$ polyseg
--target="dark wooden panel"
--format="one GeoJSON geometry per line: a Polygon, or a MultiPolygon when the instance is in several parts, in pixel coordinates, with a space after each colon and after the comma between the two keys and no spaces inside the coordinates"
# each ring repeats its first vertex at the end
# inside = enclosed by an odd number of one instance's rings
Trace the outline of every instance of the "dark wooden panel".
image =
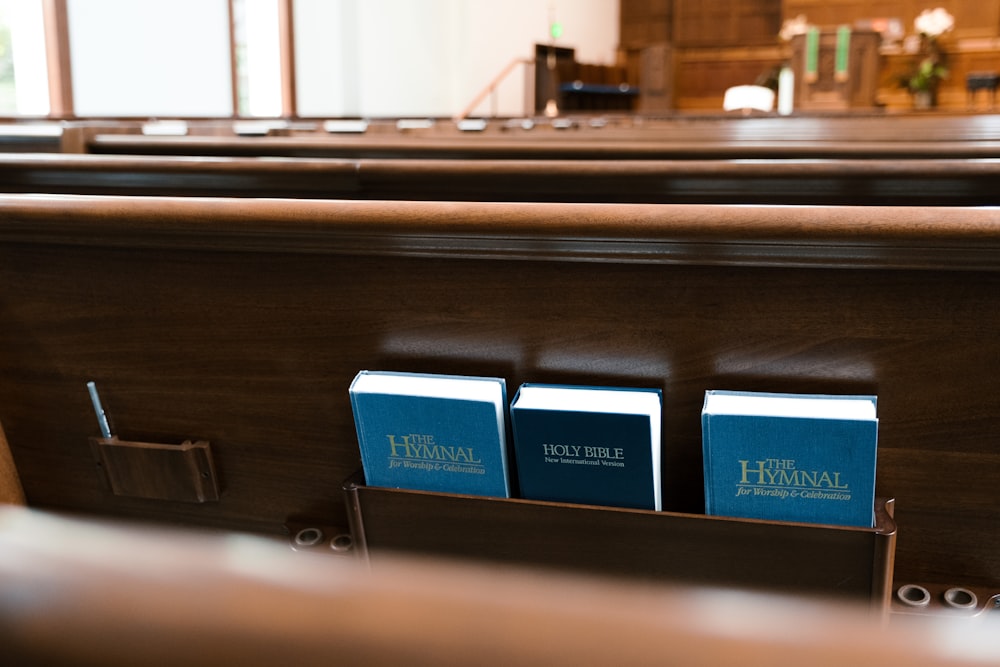
{"type": "Polygon", "coordinates": [[[777,71],[787,58],[781,49],[773,45],[761,47],[732,47],[728,48],[708,47],[683,49],[676,52],[675,93],[678,110],[705,109],[721,112],[725,93],[729,87],[757,83],[766,79],[777,71]]]}
{"type": "Polygon", "coordinates": [[[670,42],[672,37],[673,0],[621,0],[620,5],[620,14],[621,48],[639,50],[651,45],[670,42]]]}
{"type": "Polygon", "coordinates": [[[331,525],[345,518],[340,482],[360,466],[346,387],[361,368],[500,375],[513,386],[527,380],[652,386],[664,389],[664,506],[669,510],[698,514],[702,507],[699,409],[706,388],[874,393],[881,399],[879,494],[895,496],[900,527],[896,571],[902,581],[961,576],[945,583],[996,586],[1000,570],[997,490],[982,475],[996,467],[995,434],[1000,427],[1000,377],[994,372],[1000,325],[1000,214],[994,209],[406,203],[7,196],[0,202],[0,414],[29,502],[35,506],[276,532],[295,518],[331,525]],[[97,428],[84,384],[96,380],[120,438],[154,442],[211,441],[222,493],[219,502],[196,506],[113,496],[102,489],[86,444],[97,428]]]}
{"type": "Polygon", "coordinates": [[[71,154],[31,155],[0,155],[0,191],[9,192],[64,194],[120,194],[250,197],[307,197],[350,198],[362,196],[358,160],[283,158],[263,160],[252,158],[210,158],[191,156],[102,156],[71,154]]]}
{"type": "Polygon", "coordinates": [[[178,156],[0,155],[0,192],[145,195],[490,201],[685,203],[843,204],[858,205],[992,205],[1000,203],[996,182],[1000,174],[1000,164],[990,160],[778,160],[760,161],[718,160],[588,160],[420,160],[308,158],[216,158],[178,156]]]}
{"type": "Polygon", "coordinates": [[[674,0],[675,29],[673,42],[679,47],[718,47],[772,44],[781,28],[781,0],[722,0],[710,3],[693,0],[674,0]]]}
{"type": "Polygon", "coordinates": [[[798,594],[850,600],[878,610],[888,610],[896,527],[881,498],[876,505],[876,529],[854,529],[772,523],[664,512],[641,511],[518,500],[506,500],[364,487],[362,474],[346,486],[359,551],[376,568],[389,556],[409,552],[545,567],[606,576],[798,594]]]}

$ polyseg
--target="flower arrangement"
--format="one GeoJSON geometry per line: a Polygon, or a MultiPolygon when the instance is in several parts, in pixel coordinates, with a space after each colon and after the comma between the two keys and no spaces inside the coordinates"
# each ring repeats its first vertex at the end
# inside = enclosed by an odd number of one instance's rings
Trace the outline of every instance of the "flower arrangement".
{"type": "Polygon", "coordinates": [[[914,27],[918,35],[919,45],[917,49],[921,56],[914,68],[903,80],[903,85],[913,93],[935,93],[940,80],[947,78],[948,72],[938,38],[954,28],[954,17],[942,7],[931,10],[927,9],[921,12],[914,21],[914,27]]]}
{"type": "Polygon", "coordinates": [[[954,25],[954,17],[942,7],[931,10],[924,10],[917,17],[914,22],[914,26],[918,34],[935,39],[939,37],[943,34],[953,29],[954,25]]]}
{"type": "Polygon", "coordinates": [[[794,18],[786,19],[781,28],[779,34],[779,39],[784,42],[790,42],[796,35],[808,33],[810,25],[804,14],[800,14],[794,18]]]}

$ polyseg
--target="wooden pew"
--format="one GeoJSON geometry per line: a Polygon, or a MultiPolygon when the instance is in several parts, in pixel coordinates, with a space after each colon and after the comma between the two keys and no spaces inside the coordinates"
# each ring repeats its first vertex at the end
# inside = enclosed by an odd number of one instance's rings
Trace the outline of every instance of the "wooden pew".
{"type": "Polygon", "coordinates": [[[193,122],[185,136],[145,136],[135,125],[120,127],[82,123],[65,129],[64,151],[116,154],[370,158],[477,159],[705,159],[842,158],[879,159],[995,158],[1000,152],[1000,115],[846,115],[743,118],[721,116],[648,119],[636,116],[611,119],[586,117],[539,121],[529,119],[531,130],[508,122],[493,122],[480,132],[463,132],[447,121],[437,121],[425,129],[397,130],[392,124],[376,124],[365,134],[341,134],[324,132],[322,124],[305,122],[261,136],[241,136],[214,123],[202,127],[193,122]]]}
{"type": "MultiPolygon", "coordinates": [[[[944,113],[797,113],[791,116],[765,115],[747,117],[721,113],[663,115],[633,114],[574,114],[552,119],[542,117],[469,119],[476,124],[474,130],[463,130],[463,125],[444,118],[412,119],[377,118],[362,120],[332,120],[328,131],[326,120],[314,119],[245,121],[220,119],[191,119],[183,121],[183,131],[189,136],[216,137],[249,136],[289,136],[307,138],[370,139],[436,138],[440,139],[515,138],[562,142],[569,139],[635,141],[650,140],[705,140],[735,142],[751,140],[777,142],[798,141],[853,142],[859,141],[952,142],[995,140],[1000,129],[1000,113],[982,114],[944,113]]],[[[62,134],[67,152],[86,152],[96,137],[113,134],[155,134],[160,124],[156,119],[122,119],[104,118],[64,122],[62,134]]]]}
{"type": "Polygon", "coordinates": [[[672,159],[776,159],[892,158],[896,159],[993,158],[1000,156],[1000,140],[962,141],[897,141],[861,140],[850,142],[831,140],[790,140],[778,141],[752,138],[740,141],[689,138],[673,140],[651,138],[628,141],[610,137],[583,141],[540,141],[536,138],[409,138],[345,138],[281,136],[267,137],[214,137],[204,136],[170,137],[114,134],[96,136],[89,146],[89,152],[100,154],[244,156],[442,159],[554,159],[597,160],[672,159]]]}
{"type": "Polygon", "coordinates": [[[8,664],[61,666],[100,665],[104,667],[183,664],[193,667],[351,664],[371,666],[535,665],[550,667],[617,664],[642,665],[815,667],[907,665],[915,667],[974,667],[999,661],[996,613],[972,620],[897,618],[883,627],[863,609],[831,602],[626,582],[455,562],[396,558],[375,572],[347,559],[310,557],[242,534],[211,535],[68,519],[40,512],[0,508],[0,638],[8,664]]]}
{"type": "Polygon", "coordinates": [[[28,153],[49,152],[58,153],[64,149],[62,132],[63,128],[59,123],[27,121],[17,122],[0,123],[0,152],[7,153],[28,153]]]}
{"type": "MultiPolygon", "coordinates": [[[[880,415],[879,494],[896,499],[895,585],[968,586],[985,602],[1000,588],[996,433],[1000,425],[1000,377],[995,373],[1000,322],[1000,215],[995,209],[333,201],[11,195],[0,200],[0,414],[29,505],[39,508],[280,534],[308,524],[344,531],[350,514],[341,486],[360,466],[347,388],[357,370],[368,368],[502,376],[513,388],[524,380],[659,387],[665,392],[664,509],[696,516],[703,510],[699,413],[704,391],[711,388],[878,394],[880,415]],[[180,492],[202,479],[193,471],[166,500],[115,494],[90,440],[98,429],[84,384],[96,380],[120,439],[177,446],[186,440],[210,442],[219,500],[194,503],[180,492]]],[[[720,563],[734,562],[735,552],[715,554],[720,563]]]]}
{"type": "Polygon", "coordinates": [[[281,158],[90,155],[60,154],[0,155],[0,192],[23,193],[318,198],[476,201],[529,201],[667,203],[983,206],[999,204],[1000,163],[993,160],[916,160],[870,159],[741,161],[737,160],[632,160],[628,161],[383,159],[281,158]]]}

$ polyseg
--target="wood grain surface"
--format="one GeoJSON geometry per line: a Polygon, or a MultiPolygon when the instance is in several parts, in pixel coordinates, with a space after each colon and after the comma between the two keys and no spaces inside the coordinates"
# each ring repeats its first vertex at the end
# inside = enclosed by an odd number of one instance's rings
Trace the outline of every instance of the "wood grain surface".
{"type": "Polygon", "coordinates": [[[659,387],[664,393],[664,508],[678,513],[703,511],[699,408],[707,388],[878,394],[880,423],[878,495],[896,498],[896,581],[1000,586],[997,431],[1000,426],[1000,377],[995,373],[1000,323],[1000,213],[992,209],[950,208],[589,205],[7,196],[0,203],[0,413],[30,506],[276,533],[290,523],[347,524],[341,483],[361,466],[346,387],[363,368],[503,376],[511,387],[529,381],[659,387]],[[98,431],[84,383],[96,380],[119,438],[149,442],[211,441],[221,492],[220,502],[195,505],[114,496],[101,487],[86,441],[98,431]]]}
{"type": "Polygon", "coordinates": [[[972,619],[897,617],[882,625],[866,608],[833,601],[633,582],[446,560],[388,558],[374,571],[351,559],[292,552],[286,546],[238,534],[154,530],[150,526],[74,520],[21,508],[0,508],[0,642],[11,665],[98,666],[239,664],[248,667],[281,664],[306,666],[338,664],[439,666],[464,665],[631,665],[817,667],[908,665],[915,667],[971,667],[999,661],[995,613],[972,619]]]}
{"type": "Polygon", "coordinates": [[[242,197],[277,197],[329,199],[538,202],[861,205],[938,206],[996,205],[1000,200],[996,184],[1000,178],[1000,164],[991,159],[918,159],[874,158],[741,160],[737,159],[633,159],[627,160],[326,158],[57,154],[0,154],[0,192],[19,193],[242,197]]]}

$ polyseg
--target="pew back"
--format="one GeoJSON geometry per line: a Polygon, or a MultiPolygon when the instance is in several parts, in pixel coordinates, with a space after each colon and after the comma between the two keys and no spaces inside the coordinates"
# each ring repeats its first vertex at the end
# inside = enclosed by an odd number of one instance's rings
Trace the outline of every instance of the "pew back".
{"type": "Polygon", "coordinates": [[[993,158],[1000,156],[1000,141],[992,139],[948,142],[944,141],[859,139],[854,141],[838,141],[828,138],[803,140],[787,139],[779,141],[749,137],[736,141],[713,138],[691,138],[665,139],[638,134],[632,138],[592,137],[585,139],[561,137],[557,140],[517,137],[390,137],[331,138],[322,135],[249,137],[235,136],[191,136],[175,137],[112,134],[95,136],[88,146],[88,152],[102,154],[296,157],[466,159],[552,159],[594,160],[653,159],[775,159],[892,158],[896,159],[993,158]]]}
{"type": "Polygon", "coordinates": [[[489,160],[339,158],[282,158],[39,154],[31,155],[0,155],[0,192],[17,193],[323,198],[394,200],[682,203],[751,203],[774,204],[982,206],[1000,203],[996,184],[1000,178],[1000,163],[995,160],[962,159],[719,160],[489,160]]]}
{"type": "Polygon", "coordinates": [[[994,372],[1000,341],[1000,214],[994,209],[948,208],[720,206],[241,200],[10,195],[0,199],[0,414],[30,506],[275,533],[301,522],[345,526],[347,511],[340,484],[360,466],[347,388],[356,371],[366,368],[502,376],[513,386],[529,381],[660,387],[664,393],[664,508],[696,514],[703,509],[699,410],[706,389],[878,394],[880,418],[878,494],[896,498],[896,580],[1000,586],[1000,504],[995,481],[1000,473],[1000,377],[994,372]],[[105,485],[88,440],[99,433],[84,383],[97,381],[117,435],[124,440],[159,443],[210,442],[221,499],[202,503],[114,495],[105,485]]]}
{"type": "Polygon", "coordinates": [[[912,114],[897,115],[875,114],[802,115],[737,118],[721,115],[654,118],[639,116],[603,117],[584,116],[554,119],[494,120],[477,132],[462,132],[451,121],[428,119],[426,129],[399,129],[394,122],[372,122],[364,134],[327,133],[319,121],[299,121],[252,137],[216,121],[189,122],[184,136],[142,135],[141,123],[80,122],[66,127],[63,137],[63,151],[78,153],[232,156],[445,159],[725,159],[820,158],[899,159],[994,158],[1000,155],[1000,114],[912,114]]]}

